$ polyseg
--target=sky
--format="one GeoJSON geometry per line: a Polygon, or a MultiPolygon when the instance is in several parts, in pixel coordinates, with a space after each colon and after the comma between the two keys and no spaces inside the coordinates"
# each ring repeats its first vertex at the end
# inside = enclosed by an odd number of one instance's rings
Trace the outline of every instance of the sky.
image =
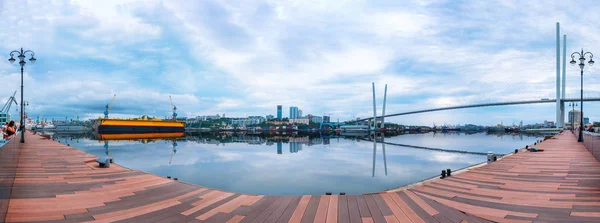
{"type": "MultiPolygon", "coordinates": [[[[4,103],[16,91],[20,101],[20,65],[8,63],[10,51],[21,48],[34,50],[37,63],[24,66],[24,99],[30,104],[26,109],[31,117],[62,119],[100,117],[115,93],[116,97],[110,113],[111,117],[167,116],[171,115],[170,95],[180,117],[223,114],[227,116],[276,115],[276,105],[283,105],[285,116],[289,115],[289,106],[298,106],[305,114],[331,114],[333,121],[373,116],[371,84],[375,82],[377,113],[381,115],[385,83],[388,84],[386,114],[457,105],[555,98],[556,74],[556,22],[560,22],[562,35],[567,35],[567,98],[579,96],[580,68],[568,64],[570,52],[582,50],[597,52],[600,41],[600,6],[593,4],[574,4],[567,1],[379,1],[375,0],[297,1],[270,0],[220,1],[173,1],[119,0],[89,1],[82,0],[24,1],[0,0],[0,54],[4,58],[0,62],[0,104],[4,103]]],[[[555,103],[444,111],[396,117],[385,120],[409,125],[458,124],[472,123],[486,125],[541,122],[555,119],[555,103]]],[[[599,68],[587,66],[584,71],[585,97],[600,97],[599,68]]],[[[600,121],[600,102],[584,103],[584,114],[593,121],[600,121]]],[[[15,105],[10,111],[16,117],[15,105]]]]}

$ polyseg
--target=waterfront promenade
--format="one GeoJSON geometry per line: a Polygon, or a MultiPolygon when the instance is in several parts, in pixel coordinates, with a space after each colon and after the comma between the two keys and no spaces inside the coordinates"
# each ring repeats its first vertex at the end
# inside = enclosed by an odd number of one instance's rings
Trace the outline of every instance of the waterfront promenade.
{"type": "MultiPolygon", "coordinates": [[[[505,158],[493,164],[475,168],[467,172],[410,189],[361,195],[269,196],[242,194],[217,190],[189,184],[122,167],[114,164],[108,169],[99,168],[94,156],[68,146],[27,133],[27,140],[21,149],[6,220],[10,222],[82,222],[86,221],[107,222],[347,222],[528,222],[536,221],[553,222],[600,222],[600,164],[568,131],[538,145],[547,151],[535,153],[520,153],[505,158]]],[[[9,143],[19,143],[15,139],[9,143]]]]}

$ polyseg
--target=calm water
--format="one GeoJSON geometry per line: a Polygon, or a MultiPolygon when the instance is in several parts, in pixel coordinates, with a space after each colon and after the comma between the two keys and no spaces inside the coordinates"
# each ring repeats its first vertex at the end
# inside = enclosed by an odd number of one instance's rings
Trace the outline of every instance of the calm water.
{"type": "MultiPolygon", "coordinates": [[[[381,143],[377,143],[375,151],[373,142],[362,139],[333,136],[329,138],[322,138],[318,136],[270,136],[266,137],[237,135],[210,135],[190,135],[177,139],[149,141],[143,140],[99,141],[92,136],[54,135],[55,140],[98,156],[104,156],[106,143],[116,163],[131,169],[140,170],[162,176],[176,177],[183,181],[207,187],[242,193],[274,195],[298,195],[307,194],[320,195],[326,192],[355,194],[360,193],[375,192],[400,186],[438,175],[442,169],[459,169],[485,161],[487,156],[425,150],[393,145],[385,145],[385,153],[381,143]]],[[[489,135],[485,133],[469,134],[410,134],[386,137],[385,142],[401,144],[478,152],[508,153],[536,141],[536,136],[520,135],[489,135]]]]}

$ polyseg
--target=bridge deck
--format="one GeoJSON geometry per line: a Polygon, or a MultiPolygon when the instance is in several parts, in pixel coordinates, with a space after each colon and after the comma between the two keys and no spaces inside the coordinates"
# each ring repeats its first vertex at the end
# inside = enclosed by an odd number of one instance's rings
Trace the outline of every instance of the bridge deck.
{"type": "MultiPolygon", "coordinates": [[[[542,143],[541,147],[548,150],[540,153],[524,153],[508,157],[493,164],[410,190],[359,195],[306,196],[269,196],[242,194],[217,190],[184,183],[114,165],[107,169],[98,168],[96,162],[91,162],[95,157],[79,150],[31,135],[22,146],[7,216],[7,222],[31,222],[35,221],[66,222],[96,221],[103,222],[344,222],[490,222],[479,217],[507,222],[508,219],[558,221],[600,221],[600,184],[600,164],[568,134],[563,134],[558,139],[542,143]]],[[[9,143],[18,143],[17,139],[9,143]]]]}

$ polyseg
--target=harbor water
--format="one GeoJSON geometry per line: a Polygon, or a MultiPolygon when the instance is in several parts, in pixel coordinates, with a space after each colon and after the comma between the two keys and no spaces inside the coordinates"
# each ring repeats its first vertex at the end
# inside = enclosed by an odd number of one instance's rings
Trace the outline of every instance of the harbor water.
{"type": "Polygon", "coordinates": [[[471,134],[459,133],[438,133],[389,135],[384,138],[378,137],[376,144],[371,136],[362,136],[280,135],[271,135],[217,134],[213,133],[189,134],[176,138],[132,139],[107,140],[90,134],[55,134],[51,137],[56,141],[68,145],[97,156],[112,156],[115,163],[131,169],[139,170],[165,177],[170,176],[182,181],[202,186],[240,193],[274,195],[320,195],[328,192],[354,194],[376,192],[401,186],[439,175],[442,169],[456,170],[486,161],[485,153],[492,151],[497,154],[509,153],[541,138],[535,135],[520,135],[488,134],[484,132],[471,134]]]}

